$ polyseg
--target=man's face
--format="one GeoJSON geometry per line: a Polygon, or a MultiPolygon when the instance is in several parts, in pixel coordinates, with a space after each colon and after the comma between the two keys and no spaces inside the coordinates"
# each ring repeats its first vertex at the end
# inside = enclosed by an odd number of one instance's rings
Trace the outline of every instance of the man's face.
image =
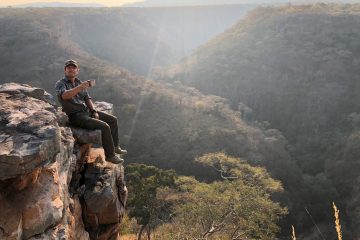
{"type": "Polygon", "coordinates": [[[79,72],[79,68],[75,66],[71,65],[68,66],[64,68],[66,69],[64,70],[65,74],[66,77],[73,78],[77,76],[79,72]]]}

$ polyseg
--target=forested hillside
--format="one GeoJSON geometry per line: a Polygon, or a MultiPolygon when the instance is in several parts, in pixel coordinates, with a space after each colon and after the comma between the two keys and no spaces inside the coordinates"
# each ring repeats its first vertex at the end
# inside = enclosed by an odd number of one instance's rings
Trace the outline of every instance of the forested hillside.
{"type": "MultiPolygon", "coordinates": [[[[135,73],[148,76],[154,67],[172,64],[177,62],[197,47],[232,25],[253,7],[249,5],[230,5],[228,6],[168,7],[164,8],[80,8],[68,9],[65,19],[60,19],[56,27],[58,32],[63,32],[83,50],[95,56],[118,66],[123,67],[135,73]]],[[[7,9],[0,9],[6,15],[7,9]]],[[[13,16],[14,21],[20,21],[13,16]]],[[[13,9],[14,14],[19,10],[13,9]]],[[[23,10],[29,13],[30,9],[23,10]]],[[[4,42],[8,36],[4,36],[4,42]]],[[[41,36],[33,36],[37,39],[41,36]]]]}
{"type": "MultiPolygon", "coordinates": [[[[148,7],[171,6],[188,6],[211,5],[216,5],[237,4],[241,4],[264,5],[286,4],[290,3],[295,4],[312,4],[318,2],[315,0],[275,0],[271,1],[263,0],[145,0],[141,1],[124,5],[124,6],[135,7],[148,7]]],[[[357,3],[357,0],[340,0],[336,1],[332,0],[324,0],[320,2],[328,3],[332,3],[336,2],[341,3],[357,3]]]]}
{"type": "Polygon", "coordinates": [[[207,41],[212,37],[230,27],[248,11],[253,7],[250,5],[230,5],[226,6],[171,7],[157,8],[130,8],[98,9],[94,11],[89,9],[72,15],[67,19],[69,34],[72,40],[76,41],[82,48],[98,57],[142,75],[148,76],[154,67],[175,63],[188,54],[197,47],[207,41]]]}
{"type": "MultiPolygon", "coordinates": [[[[290,6],[279,8],[258,8],[233,27],[201,47],[191,56],[181,63],[158,73],[158,78],[170,82],[179,81],[197,88],[205,93],[218,95],[228,99],[233,109],[243,110],[243,102],[252,109],[252,117],[268,122],[273,127],[280,130],[289,142],[290,155],[297,163],[305,174],[305,180],[314,177],[313,190],[304,190],[317,195],[316,199],[322,199],[323,206],[331,204],[331,198],[339,198],[349,220],[348,226],[355,226],[352,230],[359,237],[357,228],[359,216],[356,212],[357,207],[355,203],[359,195],[357,180],[360,167],[358,144],[358,131],[360,104],[359,64],[360,60],[360,31],[358,27],[360,20],[360,5],[332,5],[319,4],[311,6],[290,6]]],[[[322,209],[319,202],[316,214],[319,220],[328,214],[322,209]]],[[[304,205],[314,201],[316,195],[305,197],[302,199],[304,205]]]]}

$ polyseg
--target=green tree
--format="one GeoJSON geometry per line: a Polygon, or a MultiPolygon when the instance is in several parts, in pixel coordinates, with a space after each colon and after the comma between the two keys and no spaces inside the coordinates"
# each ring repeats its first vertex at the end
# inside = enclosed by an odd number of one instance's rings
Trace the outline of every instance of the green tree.
{"type": "Polygon", "coordinates": [[[172,210],[172,206],[171,201],[167,201],[166,198],[167,194],[164,194],[168,188],[175,187],[175,182],[177,178],[175,171],[171,170],[163,170],[155,167],[142,164],[131,164],[126,167],[125,173],[126,172],[127,185],[130,193],[128,201],[129,217],[136,218],[137,222],[141,227],[138,236],[140,240],[144,230],[147,230],[147,238],[150,239],[151,234],[151,230],[155,228],[156,226],[169,220],[172,210]]]}
{"type": "Polygon", "coordinates": [[[287,210],[271,200],[270,195],[272,193],[282,191],[281,183],[271,178],[264,168],[252,167],[241,160],[237,158],[230,157],[223,153],[214,153],[205,155],[195,160],[201,163],[216,168],[220,173],[222,180],[209,183],[201,183],[191,177],[180,177],[177,181],[184,197],[183,204],[178,205],[176,209],[176,216],[172,225],[165,225],[159,229],[157,239],[165,239],[171,237],[177,239],[199,238],[216,239],[275,239],[276,234],[279,229],[276,223],[282,216],[286,214],[287,210]]]}

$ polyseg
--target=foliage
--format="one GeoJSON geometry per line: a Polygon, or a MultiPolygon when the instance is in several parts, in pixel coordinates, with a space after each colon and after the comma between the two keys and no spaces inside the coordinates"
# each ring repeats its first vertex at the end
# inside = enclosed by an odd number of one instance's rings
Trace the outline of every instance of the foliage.
{"type": "Polygon", "coordinates": [[[267,192],[276,192],[282,190],[281,183],[271,178],[268,172],[263,168],[257,167],[253,167],[243,161],[243,160],[229,156],[222,152],[206,154],[201,157],[197,158],[196,161],[201,163],[204,165],[210,166],[215,169],[220,175],[222,179],[229,180],[234,180],[243,182],[248,185],[258,187],[262,189],[267,192]]]}
{"type": "Polygon", "coordinates": [[[120,227],[119,227],[121,231],[121,235],[132,234],[136,234],[139,230],[139,226],[134,218],[129,218],[129,217],[126,213],[121,220],[121,222],[120,227]]]}
{"type": "MultiPolygon", "coordinates": [[[[153,229],[158,225],[169,221],[172,206],[171,201],[167,201],[164,192],[167,187],[175,187],[176,173],[172,170],[164,170],[142,164],[130,164],[125,168],[127,184],[131,193],[128,200],[129,218],[136,218],[138,224],[144,227],[149,227],[149,229],[153,229]]],[[[140,236],[142,230],[140,230],[140,236]]]]}
{"type": "MultiPolygon", "coordinates": [[[[248,16],[226,31],[199,48],[190,56],[178,64],[159,72],[158,77],[167,82],[174,82],[178,81],[196,88],[206,93],[224,97],[228,100],[232,109],[239,109],[242,115],[268,123],[281,132],[286,139],[289,156],[301,170],[301,177],[296,181],[281,170],[281,163],[274,166],[265,165],[269,171],[282,181],[284,187],[289,194],[290,217],[287,221],[301,223],[298,228],[300,232],[310,228],[311,224],[303,210],[305,204],[315,216],[318,222],[327,223],[332,219],[326,208],[334,200],[346,209],[352,209],[344,213],[346,220],[353,223],[345,225],[351,229],[344,229],[344,238],[354,239],[360,236],[360,232],[357,227],[360,218],[354,213],[360,190],[356,186],[359,169],[359,121],[360,103],[359,66],[360,32],[356,27],[360,20],[360,4],[324,4],[320,3],[312,5],[290,5],[279,7],[261,7],[252,12],[248,16]],[[252,110],[246,111],[242,104],[252,110]]],[[[324,227],[323,232],[331,232],[330,227],[324,227]]]]}
{"type": "Polygon", "coordinates": [[[220,181],[215,181],[211,183],[205,183],[199,182],[191,177],[182,177],[177,180],[184,197],[183,203],[178,205],[176,209],[176,216],[172,224],[162,226],[155,234],[158,239],[167,239],[167,236],[172,236],[173,240],[177,235],[179,239],[197,239],[201,238],[218,239],[274,239],[278,229],[277,222],[287,211],[278,204],[272,201],[269,194],[282,190],[280,183],[271,178],[263,168],[252,167],[239,159],[228,156],[222,153],[214,153],[212,154],[207,154],[197,160],[201,163],[212,166],[220,164],[223,169],[227,169],[232,178],[226,178],[220,181]]]}
{"type": "Polygon", "coordinates": [[[360,32],[354,29],[360,18],[360,5],[317,4],[305,6],[292,6],[273,8],[258,8],[227,31],[208,42],[180,64],[174,66],[159,73],[159,77],[166,81],[181,81],[197,88],[206,93],[213,94],[227,98],[235,110],[242,101],[251,108],[256,119],[270,122],[273,127],[281,130],[292,145],[292,154],[304,172],[311,174],[323,172],[328,156],[323,154],[337,140],[333,130],[344,131],[344,118],[350,113],[359,112],[360,106],[358,76],[360,72],[358,67],[359,42],[360,32]]]}

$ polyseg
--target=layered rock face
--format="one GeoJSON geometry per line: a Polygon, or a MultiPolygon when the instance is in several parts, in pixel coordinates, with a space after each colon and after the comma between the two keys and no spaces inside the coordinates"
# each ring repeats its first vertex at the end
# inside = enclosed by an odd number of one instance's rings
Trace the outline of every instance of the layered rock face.
{"type": "MultiPolygon", "coordinates": [[[[91,143],[100,143],[100,131],[89,131],[78,129],[71,129],[67,124],[67,116],[57,108],[52,96],[47,93],[42,89],[34,88],[27,85],[11,84],[0,85],[0,239],[119,239],[119,224],[124,213],[127,195],[124,179],[123,167],[105,162],[102,148],[93,148],[91,143]]],[[[99,103],[97,107],[111,112],[111,105],[104,103],[99,103]]]]}

